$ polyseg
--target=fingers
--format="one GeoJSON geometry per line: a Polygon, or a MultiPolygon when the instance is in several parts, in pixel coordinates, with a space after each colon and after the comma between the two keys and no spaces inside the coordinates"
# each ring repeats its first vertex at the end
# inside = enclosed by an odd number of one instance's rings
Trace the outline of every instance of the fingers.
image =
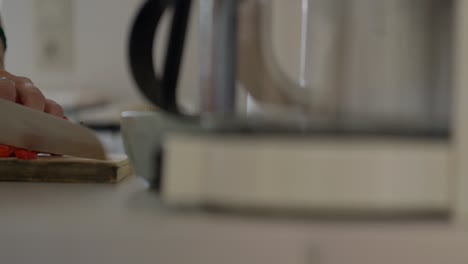
{"type": "Polygon", "coordinates": [[[19,103],[36,110],[45,112],[56,116],[62,118],[64,115],[64,111],[62,107],[57,103],[53,101],[46,98],[40,90],[34,84],[29,78],[24,77],[20,77],[13,75],[8,72],[4,71],[0,71],[0,98],[19,103]],[[7,79],[2,79],[2,77],[7,79]]]}
{"type": "Polygon", "coordinates": [[[64,115],[64,111],[62,107],[57,103],[56,102],[49,99],[47,99],[45,104],[45,108],[44,110],[45,112],[56,116],[62,118],[64,115]]]}
{"type": "Polygon", "coordinates": [[[34,109],[40,111],[44,111],[46,104],[46,98],[38,88],[34,85],[30,79],[23,77],[18,77],[15,79],[17,95],[16,101],[26,106],[34,109]]]}
{"type": "Polygon", "coordinates": [[[64,116],[64,110],[60,105],[53,101],[46,98],[40,90],[34,84],[29,78],[24,77],[20,77],[13,75],[8,72],[4,71],[0,71],[0,99],[4,99],[22,104],[33,109],[51,114],[61,118],[64,116]],[[8,79],[2,79],[2,77],[3,77],[8,79]]]}

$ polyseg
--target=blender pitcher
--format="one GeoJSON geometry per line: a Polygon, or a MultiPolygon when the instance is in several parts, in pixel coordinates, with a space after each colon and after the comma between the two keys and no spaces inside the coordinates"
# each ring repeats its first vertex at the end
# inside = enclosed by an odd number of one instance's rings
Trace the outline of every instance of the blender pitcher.
{"type": "MultiPolygon", "coordinates": [[[[200,118],[207,116],[220,116],[224,119],[238,119],[235,109],[237,83],[241,85],[269,116],[273,116],[280,121],[301,119],[301,126],[313,130],[320,126],[339,131],[384,132],[390,130],[394,133],[420,131],[424,133],[447,132],[449,128],[452,61],[452,22],[454,1],[424,0],[296,0],[297,16],[302,17],[301,33],[299,49],[282,50],[288,54],[299,54],[297,79],[288,76],[277,61],[273,46],[273,16],[282,12],[271,12],[280,5],[288,5],[294,1],[256,0],[199,0],[199,88],[202,98],[200,118]]],[[[146,0],[133,25],[130,46],[130,61],[133,76],[144,95],[161,109],[180,116],[186,116],[177,103],[176,93],[178,75],[184,48],[186,30],[193,0],[146,0]],[[164,69],[160,72],[154,69],[152,52],[155,33],[162,16],[169,9],[173,10],[171,29],[169,35],[164,69]]]]}
{"type": "Polygon", "coordinates": [[[453,1],[416,0],[302,0],[296,14],[302,18],[300,49],[282,52],[300,52],[298,80],[288,79],[277,64],[272,46],[272,8],[287,4],[279,1],[244,1],[240,18],[240,52],[239,77],[248,91],[261,104],[281,106],[285,109],[296,109],[295,115],[301,115],[311,120],[325,120],[337,127],[346,128],[359,127],[365,130],[379,129],[426,131],[448,131],[450,123],[450,110],[453,39],[453,1]]]}

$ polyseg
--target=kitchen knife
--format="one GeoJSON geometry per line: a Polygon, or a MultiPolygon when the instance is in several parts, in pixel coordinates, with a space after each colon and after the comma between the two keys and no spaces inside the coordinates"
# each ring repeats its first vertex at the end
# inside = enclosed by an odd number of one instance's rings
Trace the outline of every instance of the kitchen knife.
{"type": "Polygon", "coordinates": [[[35,110],[6,100],[0,99],[0,144],[3,144],[38,152],[79,157],[93,159],[98,159],[102,160],[106,159],[105,151],[93,131],[81,126],[46,113],[35,110]]]}

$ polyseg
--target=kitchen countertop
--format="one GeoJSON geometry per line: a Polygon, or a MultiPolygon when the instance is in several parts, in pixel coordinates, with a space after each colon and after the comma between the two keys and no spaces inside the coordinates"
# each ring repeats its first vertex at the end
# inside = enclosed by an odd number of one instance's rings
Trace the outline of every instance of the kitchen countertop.
{"type": "Polygon", "coordinates": [[[159,263],[244,263],[318,263],[322,264],[347,263],[422,263],[426,264],[439,263],[468,263],[468,232],[461,227],[455,227],[442,220],[404,222],[360,221],[314,221],[303,219],[271,219],[264,217],[225,215],[219,213],[183,212],[169,211],[162,206],[155,193],[148,190],[139,178],[131,177],[116,185],[95,184],[0,183],[0,263],[159,263]]]}

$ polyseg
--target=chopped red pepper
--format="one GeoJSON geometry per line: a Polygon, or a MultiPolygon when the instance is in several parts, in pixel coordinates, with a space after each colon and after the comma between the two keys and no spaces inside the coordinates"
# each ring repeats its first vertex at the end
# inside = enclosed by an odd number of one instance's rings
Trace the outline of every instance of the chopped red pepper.
{"type": "Polygon", "coordinates": [[[18,159],[25,160],[33,160],[37,159],[37,153],[35,152],[22,149],[15,149],[14,151],[15,155],[18,159]]]}
{"type": "MultiPolygon", "coordinates": [[[[37,159],[38,152],[30,151],[23,149],[19,149],[6,145],[1,145],[0,143],[0,158],[2,158],[15,157],[22,160],[33,160],[37,159]]],[[[64,116],[63,115],[63,119],[69,121],[68,117],[64,116]]]]}
{"type": "Polygon", "coordinates": [[[11,156],[13,152],[13,148],[9,147],[11,146],[4,145],[0,145],[0,158],[6,158],[11,156]]]}

